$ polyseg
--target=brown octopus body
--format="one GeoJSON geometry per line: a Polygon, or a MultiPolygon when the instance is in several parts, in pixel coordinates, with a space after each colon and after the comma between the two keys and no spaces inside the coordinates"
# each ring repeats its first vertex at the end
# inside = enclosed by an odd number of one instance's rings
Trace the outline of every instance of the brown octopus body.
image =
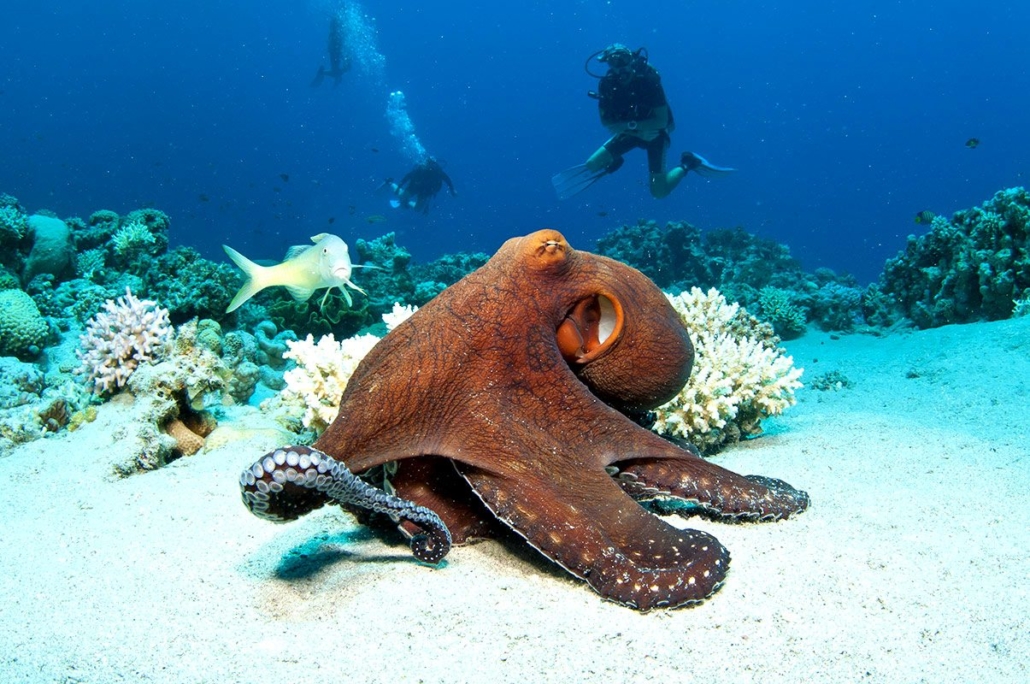
{"type": "MultiPolygon", "coordinates": [[[[729,520],[777,520],[806,509],[809,496],[776,479],[736,475],[642,428],[624,414],[655,408],[672,398],[686,382],[693,363],[693,347],[680,318],[661,291],[640,272],[614,260],[572,249],[558,231],[543,230],[507,241],[487,264],[440,294],[386,336],[359,365],[343,394],[339,415],[313,446],[357,473],[396,460],[399,468],[391,480],[396,495],[438,515],[452,535],[425,556],[438,560],[450,544],[490,535],[496,519],[504,522],[547,557],[586,582],[604,598],[641,610],[690,605],[704,600],[722,585],[730,556],[717,539],[702,531],[676,529],[641,506],[639,502],[669,498],[695,504],[690,510],[729,520]]],[[[410,517],[401,527],[412,534],[432,526],[410,517]]],[[[259,481],[265,473],[257,463],[253,470],[259,481]]]]}

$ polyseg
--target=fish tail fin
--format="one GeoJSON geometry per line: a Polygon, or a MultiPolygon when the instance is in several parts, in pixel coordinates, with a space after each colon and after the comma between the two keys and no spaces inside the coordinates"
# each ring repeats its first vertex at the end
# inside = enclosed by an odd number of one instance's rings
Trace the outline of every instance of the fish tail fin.
{"type": "Polygon", "coordinates": [[[264,288],[268,286],[264,281],[263,275],[267,269],[255,263],[227,245],[223,245],[223,249],[229,257],[243,272],[247,280],[234,297],[227,308],[226,313],[231,313],[264,288]]]}

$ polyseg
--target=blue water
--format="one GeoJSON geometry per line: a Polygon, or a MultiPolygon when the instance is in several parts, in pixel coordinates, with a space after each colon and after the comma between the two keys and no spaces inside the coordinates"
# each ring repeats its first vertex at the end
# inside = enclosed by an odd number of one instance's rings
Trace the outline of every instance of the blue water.
{"type": "Polygon", "coordinates": [[[912,217],[926,209],[945,214],[978,204],[1000,189],[1029,182],[1030,4],[947,0],[840,4],[819,2],[533,1],[495,5],[467,0],[362,2],[368,34],[364,63],[354,65],[339,85],[309,86],[319,64],[325,64],[329,15],[346,9],[342,0],[297,2],[218,0],[67,2],[36,0],[3,9],[0,41],[0,187],[32,210],[48,208],[64,217],[153,206],[172,216],[172,243],[194,245],[208,258],[225,259],[217,245],[227,242],[252,258],[279,258],[287,246],[329,229],[350,241],[396,230],[399,241],[422,260],[461,250],[493,251],[503,239],[548,225],[562,230],[574,246],[591,248],[596,237],[639,218],[686,221],[703,228],[735,227],[787,243],[808,271],[823,265],[871,281],[911,234],[925,231],[912,217]],[[647,48],[660,72],[677,121],[671,157],[688,148],[740,171],[733,177],[708,181],[692,175],[664,201],[648,196],[643,153],[630,153],[623,169],[570,201],[558,202],[549,181],[552,173],[581,162],[607,138],[586,91],[597,84],[581,68],[588,55],[614,41],[647,48]],[[403,90],[414,134],[429,153],[445,160],[460,196],[440,195],[428,216],[393,210],[375,188],[388,176],[401,177],[411,163],[386,117],[388,94],[403,90]],[[973,136],[982,142],[975,150],[964,145],[973,136]]]}

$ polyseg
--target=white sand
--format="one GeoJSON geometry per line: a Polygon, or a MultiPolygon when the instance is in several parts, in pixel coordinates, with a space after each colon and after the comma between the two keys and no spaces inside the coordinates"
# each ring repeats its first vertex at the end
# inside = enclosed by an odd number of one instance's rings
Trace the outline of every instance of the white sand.
{"type": "Polygon", "coordinates": [[[809,380],[828,370],[843,370],[855,387],[835,392],[801,391],[799,405],[768,426],[768,435],[721,454],[717,462],[737,471],[778,476],[810,492],[814,507],[796,519],[776,524],[727,525],[689,521],[716,534],[732,551],[732,568],[724,588],[699,608],[642,615],[599,599],[591,590],[515,542],[489,542],[452,550],[446,568],[435,570],[417,565],[405,546],[389,546],[368,535],[337,508],[279,527],[252,517],[239,500],[237,473],[274,445],[266,436],[182,459],[162,470],[117,481],[109,477],[110,464],[121,459],[112,435],[125,410],[107,404],[96,422],[79,431],[25,445],[0,461],[0,676],[2,682],[652,682],[669,681],[856,682],[1029,681],[1030,671],[1028,492],[1030,488],[1030,318],[986,325],[959,326],[880,339],[853,335],[836,340],[815,331],[787,345],[809,380]]]}

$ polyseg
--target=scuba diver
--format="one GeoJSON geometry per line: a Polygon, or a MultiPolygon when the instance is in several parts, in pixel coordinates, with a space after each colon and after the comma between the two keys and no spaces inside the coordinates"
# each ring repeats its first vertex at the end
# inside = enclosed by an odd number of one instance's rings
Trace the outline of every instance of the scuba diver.
{"type": "Polygon", "coordinates": [[[402,207],[418,211],[424,214],[428,213],[430,202],[439,192],[445,182],[452,197],[458,196],[452,182],[439,162],[432,157],[428,157],[419,163],[401,179],[400,183],[394,183],[392,179],[387,179],[384,185],[395,197],[389,201],[393,208],[402,207]]]}
{"type": "Polygon", "coordinates": [[[665,156],[671,141],[669,133],[674,129],[674,121],[658,71],[649,63],[645,47],[633,51],[618,42],[589,56],[584,66],[588,74],[599,79],[597,92],[589,92],[598,102],[601,122],[613,136],[583,163],[553,176],[552,183],[560,199],[567,199],[584,190],[605,175],[613,173],[623,165],[625,153],[635,148],[644,148],[647,152],[651,194],[656,198],[666,197],[690,170],[704,176],[722,175],[736,169],[715,166],[694,152],[683,152],[678,166],[665,170],[665,156]],[[590,64],[594,58],[608,66],[608,72],[602,76],[591,71],[590,64]]]}
{"type": "Polygon", "coordinates": [[[340,84],[343,74],[350,70],[351,60],[345,49],[346,34],[340,18],[337,14],[333,14],[330,19],[330,24],[327,45],[327,50],[330,62],[330,70],[326,70],[324,65],[320,65],[318,70],[311,84],[312,87],[319,87],[327,75],[334,80],[334,87],[340,84]]]}

